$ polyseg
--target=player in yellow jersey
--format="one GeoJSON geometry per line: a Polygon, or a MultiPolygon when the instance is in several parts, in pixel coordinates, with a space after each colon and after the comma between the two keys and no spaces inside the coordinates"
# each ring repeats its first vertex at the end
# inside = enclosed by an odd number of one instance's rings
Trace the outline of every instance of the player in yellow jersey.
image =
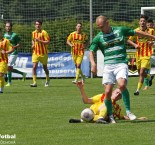
{"type": "MultiPolygon", "coordinates": [[[[151,57],[151,61],[150,59],[151,65],[153,65],[151,64],[155,65],[155,45],[154,47],[155,43],[153,41],[153,47],[152,45],[153,49],[153,53],[151,57]]],[[[154,29],[154,23],[152,18],[149,18],[147,21],[147,28],[151,28],[154,29]]],[[[149,88],[149,80],[146,78],[144,78],[144,84],[145,86],[143,90],[148,90],[149,88]]],[[[151,80],[153,80],[154,76],[152,74],[151,76],[151,80]]],[[[150,70],[147,72],[150,73],[150,70]]]]}
{"type": "MultiPolygon", "coordinates": [[[[86,95],[86,93],[84,89],[84,86],[82,82],[77,82],[77,86],[80,90],[82,99],[84,104],[91,104],[90,108],[93,112],[95,116],[94,117],[92,121],[91,122],[101,123],[106,124],[108,120],[107,109],[104,103],[102,102],[104,102],[105,94],[99,94],[94,96],[90,98],[86,95]]],[[[114,118],[123,119],[128,119],[128,117],[123,115],[121,112],[121,107],[115,102],[122,98],[121,91],[119,89],[115,89],[112,94],[111,98],[112,100],[113,110],[113,114],[114,118]]],[[[83,121],[81,120],[73,119],[69,119],[70,123],[79,122],[83,121]]]]}
{"type": "Polygon", "coordinates": [[[3,37],[2,30],[0,27],[0,94],[3,93],[4,86],[5,80],[4,81],[4,76],[7,72],[8,68],[7,62],[8,64],[8,53],[10,53],[14,51],[14,49],[11,44],[9,40],[3,37]]]}
{"type": "Polygon", "coordinates": [[[37,87],[37,75],[36,71],[38,66],[38,63],[41,62],[43,66],[44,72],[45,70],[46,78],[45,87],[48,87],[49,85],[50,78],[49,77],[49,71],[47,67],[48,55],[48,45],[50,42],[50,38],[48,34],[45,30],[42,29],[42,21],[39,19],[38,18],[35,22],[35,26],[36,30],[32,32],[32,58],[33,66],[32,71],[33,83],[29,86],[33,87],[37,87]]]}
{"type": "MultiPolygon", "coordinates": [[[[84,88],[84,84],[81,82],[77,82],[77,86],[79,89],[81,94],[81,98],[82,98],[84,104],[91,104],[90,109],[94,114],[94,118],[90,121],[87,122],[92,122],[106,124],[110,122],[109,117],[108,119],[108,114],[107,109],[104,103],[103,103],[105,98],[105,94],[99,94],[94,96],[90,98],[87,95],[84,88]]],[[[130,120],[128,116],[125,116],[122,112],[121,106],[117,103],[115,102],[122,98],[121,90],[119,89],[115,89],[112,93],[111,100],[112,98],[112,112],[115,119],[118,118],[116,119],[126,120],[130,120]]],[[[86,122],[81,119],[69,119],[69,123],[77,123],[86,122]]],[[[147,118],[145,117],[139,117],[138,120],[147,120],[147,118]]]]}
{"type": "MultiPolygon", "coordinates": [[[[152,84],[152,80],[150,76],[151,75],[146,72],[150,69],[150,59],[153,53],[152,44],[152,39],[146,38],[147,37],[134,36],[130,36],[128,40],[128,43],[135,47],[137,49],[136,54],[136,64],[138,71],[139,75],[139,79],[137,89],[134,95],[139,95],[139,93],[144,81],[144,77],[145,78],[149,79],[150,83],[149,81],[150,87],[152,84]]],[[[155,35],[155,33],[154,29],[147,28],[147,16],[141,14],[139,22],[139,27],[136,29],[134,30],[139,31],[143,31],[152,35],[155,35]]]]}
{"type": "Polygon", "coordinates": [[[85,79],[85,76],[82,71],[81,68],[81,64],[83,59],[84,53],[84,49],[87,47],[88,43],[88,36],[83,32],[82,31],[82,23],[77,23],[76,27],[76,31],[75,31],[71,33],[70,34],[67,39],[67,42],[66,42],[71,48],[71,52],[72,56],[76,69],[76,77],[74,81],[71,82],[76,84],[79,78],[80,75],[82,78],[83,83],[85,79]]]}

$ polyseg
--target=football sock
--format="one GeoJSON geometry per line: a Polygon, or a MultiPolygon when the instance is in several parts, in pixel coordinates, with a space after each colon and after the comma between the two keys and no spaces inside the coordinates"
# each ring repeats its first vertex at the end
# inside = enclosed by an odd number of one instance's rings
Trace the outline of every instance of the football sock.
{"type": "Polygon", "coordinates": [[[50,74],[46,75],[46,81],[49,81],[50,80],[49,75],[50,74]]]}
{"type": "Polygon", "coordinates": [[[147,78],[149,81],[151,77],[150,74],[147,74],[146,78],[147,78]]]}
{"type": "Polygon", "coordinates": [[[130,111],[130,96],[128,90],[129,89],[125,89],[122,93],[123,100],[126,110],[126,111],[130,111]]]}
{"type": "Polygon", "coordinates": [[[0,77],[0,87],[1,89],[3,85],[3,81],[2,78],[4,77],[0,77]]]}
{"type": "Polygon", "coordinates": [[[36,77],[38,76],[34,75],[33,76],[33,83],[36,83],[36,77]]]}
{"type": "Polygon", "coordinates": [[[80,73],[80,68],[77,68],[76,71],[76,79],[74,80],[78,81],[80,73]]]}
{"type": "Polygon", "coordinates": [[[12,72],[10,71],[8,71],[8,83],[12,84],[11,83],[12,75],[12,72]]]}
{"type": "Polygon", "coordinates": [[[23,72],[20,71],[16,69],[11,70],[13,71],[11,72],[16,73],[23,75],[23,72]]]}
{"type": "Polygon", "coordinates": [[[109,100],[108,101],[105,97],[104,102],[107,109],[108,115],[112,115],[112,103],[111,99],[109,100]]]}
{"type": "Polygon", "coordinates": [[[3,92],[4,84],[5,82],[4,77],[0,77],[0,91],[3,92]]]}
{"type": "Polygon", "coordinates": [[[149,86],[149,80],[146,78],[144,78],[144,84],[145,86],[149,86]]]}
{"type": "Polygon", "coordinates": [[[143,84],[138,82],[137,91],[139,91],[142,87],[143,84]]]}
{"type": "Polygon", "coordinates": [[[84,76],[82,70],[80,68],[80,72],[82,79],[84,76]]]}

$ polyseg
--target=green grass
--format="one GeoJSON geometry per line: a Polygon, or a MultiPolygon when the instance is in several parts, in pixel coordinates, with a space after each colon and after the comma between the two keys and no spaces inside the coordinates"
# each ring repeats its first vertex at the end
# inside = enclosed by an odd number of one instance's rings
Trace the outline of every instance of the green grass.
{"type": "MultiPolygon", "coordinates": [[[[122,121],[116,120],[118,124],[107,124],[109,125],[91,123],[71,124],[67,122],[71,118],[79,118],[80,116],[81,110],[89,106],[82,103],[82,101],[80,97],[80,93],[77,87],[71,83],[72,79],[51,79],[51,86],[47,88],[44,87],[44,80],[38,80],[38,88],[30,88],[29,84],[31,83],[31,80],[26,80],[24,83],[20,80],[13,80],[13,85],[10,87],[5,87],[5,92],[2,94],[0,94],[0,134],[16,134],[16,138],[15,141],[17,145],[155,145],[155,136],[154,138],[155,130],[155,92],[154,85],[147,91],[142,90],[139,96],[134,96],[133,94],[136,89],[138,78],[136,77],[130,77],[128,84],[129,91],[131,95],[131,107],[133,112],[139,117],[143,116],[148,117],[149,121],[122,121]]],[[[91,96],[104,92],[103,87],[101,83],[101,78],[90,79],[86,79],[85,89],[88,96],[93,97],[91,96]]],[[[123,109],[125,108],[121,99],[120,103],[123,109]]],[[[0,139],[0,140],[7,141],[10,139],[0,139]]]]}

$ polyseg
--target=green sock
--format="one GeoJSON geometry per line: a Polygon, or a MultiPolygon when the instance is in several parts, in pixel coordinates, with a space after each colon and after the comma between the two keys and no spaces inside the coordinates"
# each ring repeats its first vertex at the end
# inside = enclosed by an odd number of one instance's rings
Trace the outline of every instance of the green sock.
{"type": "Polygon", "coordinates": [[[23,72],[20,71],[16,69],[13,69],[12,72],[17,73],[23,75],[23,72]]]}
{"type": "Polygon", "coordinates": [[[149,86],[149,80],[146,78],[144,78],[144,84],[145,86],[149,86]]]}
{"type": "Polygon", "coordinates": [[[108,114],[109,116],[112,115],[112,103],[111,99],[109,100],[108,101],[105,97],[104,101],[105,105],[106,105],[108,114]]]}
{"type": "MultiPolygon", "coordinates": [[[[144,84],[145,86],[149,86],[149,80],[146,76],[144,79],[144,84]]],[[[146,74],[150,74],[150,70],[146,69],[145,72],[146,74]]]]}
{"type": "Polygon", "coordinates": [[[126,110],[126,111],[130,111],[130,96],[128,90],[129,89],[125,89],[122,93],[123,100],[126,110]]]}
{"type": "Polygon", "coordinates": [[[12,76],[12,72],[8,71],[8,83],[11,83],[12,76]]]}

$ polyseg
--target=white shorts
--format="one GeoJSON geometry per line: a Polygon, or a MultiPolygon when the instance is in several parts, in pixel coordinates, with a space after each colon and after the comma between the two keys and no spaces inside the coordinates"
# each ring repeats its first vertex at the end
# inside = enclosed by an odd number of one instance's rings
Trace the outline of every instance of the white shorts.
{"type": "Polygon", "coordinates": [[[103,77],[102,84],[115,84],[116,80],[120,79],[118,78],[123,78],[127,80],[128,78],[128,65],[124,63],[120,63],[118,64],[108,64],[104,66],[103,73],[103,77]]]}
{"type": "Polygon", "coordinates": [[[14,66],[17,58],[19,56],[17,55],[9,55],[8,58],[8,66],[14,66]]]}
{"type": "Polygon", "coordinates": [[[151,59],[150,60],[151,64],[155,65],[155,56],[151,56],[151,59]]]}

